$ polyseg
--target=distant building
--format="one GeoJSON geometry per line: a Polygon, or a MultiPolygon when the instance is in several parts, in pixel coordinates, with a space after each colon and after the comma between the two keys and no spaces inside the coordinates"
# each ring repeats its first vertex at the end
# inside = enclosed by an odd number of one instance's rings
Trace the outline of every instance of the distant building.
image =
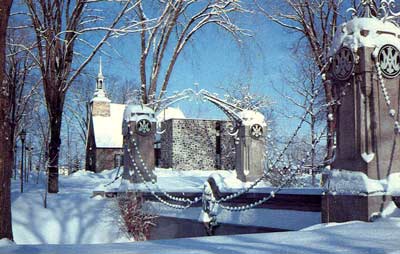
{"type": "Polygon", "coordinates": [[[116,167],[123,162],[123,144],[122,127],[123,113],[126,105],[122,104],[111,103],[111,100],[107,98],[104,85],[104,77],[102,73],[101,61],[96,82],[96,87],[93,98],[90,102],[90,109],[88,123],[88,128],[86,144],[86,162],[85,168],[90,171],[99,172],[105,169],[110,169],[116,167]]]}
{"type": "MultiPolygon", "coordinates": [[[[161,111],[156,117],[159,127],[162,131],[162,134],[157,134],[155,144],[156,166],[164,168],[172,168],[184,170],[203,170],[226,169],[234,169],[235,161],[234,138],[228,134],[227,129],[230,122],[219,120],[186,119],[182,111],[176,108],[169,107],[161,111]]],[[[104,77],[102,73],[102,67],[100,62],[99,72],[96,81],[96,88],[93,97],[90,102],[90,110],[88,116],[88,129],[86,143],[86,159],[85,168],[90,171],[99,172],[105,169],[111,169],[123,164],[123,141],[122,128],[123,116],[126,105],[113,103],[107,97],[104,84],[104,77]]]]}

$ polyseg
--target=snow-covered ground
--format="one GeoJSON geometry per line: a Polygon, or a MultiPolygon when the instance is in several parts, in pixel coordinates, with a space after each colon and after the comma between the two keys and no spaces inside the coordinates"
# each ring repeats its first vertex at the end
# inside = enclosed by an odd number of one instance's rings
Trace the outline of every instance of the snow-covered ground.
{"type": "MultiPolygon", "coordinates": [[[[16,245],[4,239],[0,241],[0,253],[162,253],[306,253],[400,253],[400,211],[392,203],[385,211],[382,218],[372,223],[354,222],[340,224],[316,225],[300,231],[293,232],[207,237],[143,242],[133,243],[119,230],[118,211],[112,199],[96,197],[91,198],[93,190],[105,185],[111,181],[116,175],[116,169],[98,174],[80,171],[70,176],[60,176],[60,193],[48,195],[48,208],[43,208],[43,183],[36,185],[32,180],[25,189],[24,193],[20,195],[18,181],[13,181],[12,190],[13,228],[16,245]]],[[[221,222],[230,222],[235,221],[249,225],[263,225],[267,223],[276,223],[289,226],[287,229],[299,229],[308,225],[306,221],[314,221],[311,225],[317,223],[320,217],[310,214],[301,216],[277,210],[272,213],[266,209],[258,209],[256,213],[254,209],[242,214],[239,219],[238,213],[220,215],[221,222]]],[[[210,172],[193,172],[161,171],[157,171],[160,188],[167,188],[168,182],[171,189],[191,188],[196,191],[202,187],[210,172]]],[[[178,217],[178,212],[156,204],[154,208],[160,213],[178,217]]],[[[291,192],[317,193],[319,189],[308,189],[302,191],[294,188],[291,192]]],[[[196,216],[198,211],[193,210],[184,216],[196,216]]],[[[264,186],[259,190],[269,187],[264,186]]]]}
{"type": "MultiPolygon", "coordinates": [[[[210,176],[213,176],[220,190],[224,192],[234,192],[250,186],[252,183],[248,182],[244,183],[237,179],[235,171],[221,170],[214,171],[196,170],[189,170],[191,171],[157,168],[156,168],[154,172],[157,176],[157,182],[154,184],[149,182],[147,185],[143,184],[134,184],[127,181],[116,181],[106,186],[104,184],[100,184],[94,189],[97,191],[106,191],[139,190],[146,191],[149,189],[156,191],[161,191],[166,190],[169,192],[202,192],[204,184],[210,176]]],[[[318,194],[322,193],[321,188],[315,187],[300,187],[298,188],[290,188],[282,190],[280,193],[291,194],[318,194]]],[[[273,190],[275,190],[268,181],[262,181],[256,185],[252,192],[257,192],[268,193],[273,190]]],[[[306,176],[299,180],[306,186],[311,186],[311,176],[306,176]]],[[[319,180],[320,175],[318,175],[319,180]]]]}
{"type": "MultiPolygon", "coordinates": [[[[321,223],[321,213],[319,212],[298,211],[290,210],[268,209],[251,209],[239,212],[233,212],[221,209],[218,209],[217,219],[218,223],[224,224],[224,223],[228,224],[250,226],[262,227],[287,230],[297,230],[317,224],[321,223]]],[[[203,220],[202,207],[195,207],[189,208],[183,211],[174,209],[157,202],[149,202],[144,206],[144,210],[149,213],[167,217],[195,220],[202,222],[203,220]]]]}
{"type": "MultiPolygon", "coordinates": [[[[244,183],[237,179],[235,171],[207,171],[197,170],[185,171],[169,169],[156,169],[157,180],[156,184],[148,183],[147,186],[144,184],[133,184],[126,181],[115,181],[113,184],[105,186],[101,184],[96,187],[96,191],[110,191],[135,190],[148,191],[148,190],[189,193],[191,192],[202,193],[204,184],[211,174],[215,180],[221,191],[233,192],[238,191],[251,185],[251,183],[244,183]]],[[[289,230],[297,230],[320,223],[321,219],[321,212],[311,212],[270,209],[253,209],[240,212],[232,212],[221,209],[218,209],[218,222],[238,225],[255,226],[289,230]]],[[[158,202],[147,202],[143,209],[147,212],[161,216],[202,221],[201,207],[191,207],[184,210],[172,208],[158,202]]],[[[291,194],[316,195],[322,194],[322,189],[318,188],[288,188],[283,190],[279,193],[291,194]]],[[[277,189],[266,182],[261,182],[250,192],[261,193],[269,193],[277,189]]]]}
{"type": "Polygon", "coordinates": [[[68,254],[77,253],[84,254],[94,253],[98,254],[107,253],[129,254],[136,253],[195,253],[200,254],[219,253],[223,254],[230,253],[241,254],[250,253],[254,254],[261,253],[311,253],[315,254],[326,253],[378,254],[383,253],[400,254],[400,212],[392,207],[393,213],[388,212],[391,217],[384,218],[372,223],[356,222],[328,225],[319,225],[307,230],[291,232],[239,235],[191,238],[130,243],[86,245],[6,245],[0,249],[0,253],[39,253],[46,254],[63,253],[68,254]]]}
{"type": "Polygon", "coordinates": [[[107,199],[91,198],[93,189],[101,183],[108,183],[116,171],[108,171],[101,174],[97,174],[82,171],[69,176],[60,176],[60,192],[57,194],[48,194],[47,207],[45,209],[43,204],[44,190],[43,178],[37,186],[32,178],[25,188],[22,195],[19,190],[19,181],[12,181],[12,214],[14,239],[17,244],[83,244],[125,242],[130,241],[124,234],[120,232],[118,225],[118,216],[114,215],[117,208],[113,200],[107,199]]]}
{"type": "MultiPolygon", "coordinates": [[[[236,174],[235,171],[215,171],[193,170],[188,171],[180,170],[156,168],[154,173],[157,175],[157,182],[153,184],[149,182],[147,185],[143,184],[133,184],[127,181],[117,181],[110,185],[106,186],[101,184],[96,187],[96,190],[101,191],[130,190],[138,190],[147,191],[149,187],[153,190],[167,190],[170,192],[202,192],[203,187],[205,182],[210,175],[220,175],[224,181],[220,181],[221,190],[230,190],[226,187],[229,186],[236,188],[243,188],[251,184],[249,183],[245,184],[236,178],[236,174]]],[[[264,187],[269,186],[262,182],[259,187],[264,187]]]]}

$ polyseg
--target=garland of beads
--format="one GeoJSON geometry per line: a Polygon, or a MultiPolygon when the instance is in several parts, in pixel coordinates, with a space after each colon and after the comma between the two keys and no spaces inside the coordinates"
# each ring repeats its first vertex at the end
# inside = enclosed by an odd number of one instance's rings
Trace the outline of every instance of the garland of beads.
{"type": "MultiPolygon", "coordinates": [[[[189,203],[186,205],[182,205],[172,204],[166,201],[156,194],[148,185],[144,177],[138,169],[137,165],[132,156],[128,147],[129,156],[132,162],[135,167],[136,171],[141,178],[145,185],[152,195],[162,203],[173,208],[180,209],[185,209],[189,208],[193,204],[199,202],[203,197],[197,197],[193,200],[179,197],[175,197],[171,195],[166,192],[161,192],[166,196],[172,200],[177,201],[189,203]]],[[[295,170],[288,179],[274,191],[271,191],[269,196],[263,198],[251,204],[238,207],[225,206],[220,204],[222,208],[227,210],[234,211],[241,211],[249,209],[264,203],[275,196],[276,192],[277,193],[292,180],[295,175],[295,170]]],[[[314,94],[311,104],[304,114],[289,141],[285,146],[283,150],[279,153],[278,157],[272,165],[268,165],[270,168],[276,166],[276,164],[280,162],[282,157],[286,152],[294,140],[306,119],[309,113],[312,103],[319,93],[321,89],[318,89],[314,94]]],[[[248,187],[236,193],[228,195],[217,200],[211,201],[218,204],[230,200],[248,192],[252,189],[266,177],[266,171],[261,177],[248,187]]],[[[132,138],[132,143],[134,144],[136,151],[143,167],[147,175],[151,178],[151,175],[146,166],[138,148],[136,141],[132,138]]],[[[303,166],[308,158],[310,157],[311,153],[307,151],[306,157],[302,159],[301,164],[296,166],[297,170],[303,166]]],[[[324,131],[323,130],[313,146],[311,151],[314,151],[317,145],[323,136],[324,131]]],[[[334,104],[340,105],[340,98],[346,94],[343,92],[334,104]]],[[[156,184],[155,179],[152,179],[152,184],[156,184]]],[[[351,84],[347,83],[345,89],[351,84]]],[[[134,134],[131,131],[130,134],[134,134]]]]}
{"type": "MultiPolygon", "coordinates": [[[[164,191],[159,191],[161,192],[167,197],[172,200],[180,202],[183,202],[187,203],[192,204],[199,202],[201,200],[201,196],[197,197],[195,197],[192,201],[192,199],[180,197],[176,197],[164,191]]],[[[132,142],[134,145],[135,149],[140,161],[142,166],[145,171],[146,175],[150,178],[152,177],[152,175],[149,171],[142,157],[138,147],[135,139],[133,138],[132,137],[132,142]]],[[[137,164],[133,158],[130,152],[131,151],[128,147],[127,150],[130,156],[130,158],[134,167],[135,167],[135,171],[138,172],[139,175],[145,183],[144,178],[141,173],[139,169],[137,164]]],[[[151,179],[151,180],[152,184],[156,186],[160,190],[159,186],[156,184],[156,180],[155,179],[151,179]]],[[[130,134],[132,135],[133,133],[131,130],[130,134]]]]}
{"type": "MultiPolygon", "coordinates": [[[[153,196],[162,203],[172,208],[177,209],[183,210],[188,208],[192,206],[195,203],[199,202],[202,199],[196,197],[193,202],[190,200],[187,205],[183,205],[173,204],[168,202],[158,195],[156,193],[146,182],[144,177],[138,168],[136,163],[130,152],[129,151],[129,156],[133,164],[136,165],[135,168],[137,173],[145,185],[145,186],[151,194],[153,196]]],[[[184,199],[180,198],[176,198],[176,201],[181,201],[184,199]]],[[[164,195],[167,193],[163,192],[164,195]]]]}
{"type": "Polygon", "coordinates": [[[395,119],[396,114],[396,110],[395,109],[391,107],[391,102],[390,97],[387,91],[382,74],[379,61],[378,62],[376,58],[374,55],[375,66],[377,73],[379,84],[385,100],[386,106],[387,104],[388,112],[389,116],[394,120],[394,127],[395,133],[396,135],[400,134],[400,126],[399,121],[395,119]]]}
{"type": "MultiPolygon", "coordinates": [[[[306,161],[311,155],[311,152],[312,152],[315,151],[315,148],[322,138],[326,130],[326,128],[324,128],[324,129],[320,134],[316,141],[312,146],[312,147],[311,151],[307,152],[306,157],[302,159],[301,164],[296,166],[295,170],[294,171],[286,181],[275,189],[275,191],[271,191],[269,195],[250,204],[245,205],[241,206],[227,206],[220,204],[219,204],[223,209],[236,212],[237,211],[243,211],[251,209],[264,203],[270,199],[275,197],[275,195],[281,191],[287,184],[291,182],[295,175],[297,170],[303,167],[306,161]]],[[[214,202],[218,203],[220,202],[216,201],[214,202]]]]}
{"type": "MultiPolygon", "coordinates": [[[[214,201],[212,202],[219,203],[224,202],[230,200],[248,192],[252,189],[266,177],[265,173],[261,177],[248,187],[244,189],[233,194],[231,194],[214,201]]],[[[305,113],[291,138],[279,155],[272,167],[276,165],[280,161],[282,157],[286,152],[289,147],[293,142],[294,139],[297,135],[310,111],[308,107],[305,113]]],[[[195,198],[195,200],[186,199],[178,197],[174,197],[165,192],[162,193],[172,200],[187,202],[189,205],[183,206],[168,203],[167,201],[163,200],[161,202],[175,208],[176,207],[179,209],[185,209],[189,207],[193,204],[201,200],[201,197],[195,198]]],[[[146,166],[138,148],[135,138],[131,140],[135,147],[136,152],[145,171],[147,175],[151,178],[151,175],[146,166]]],[[[130,149],[128,148],[129,155],[136,170],[148,189],[151,190],[151,189],[144,180],[144,178],[140,171],[130,152],[130,149]]],[[[267,198],[264,198],[250,205],[245,206],[247,207],[251,206],[252,207],[263,203],[270,199],[271,195],[267,198]]],[[[290,182],[295,175],[295,171],[284,184],[277,188],[277,191],[279,191],[290,182]]],[[[307,156],[302,159],[301,165],[298,165],[297,168],[302,167],[311,153],[307,151],[307,156]]],[[[316,91],[314,97],[314,98],[318,95],[319,91],[316,91]]],[[[322,132],[318,141],[322,137],[324,132],[322,132]]],[[[153,178],[151,183],[156,184],[153,178]]],[[[236,210],[239,211],[245,209],[245,208],[236,210]]],[[[150,192],[154,195],[154,190],[150,192]]],[[[131,130],[130,135],[134,134],[131,130]]],[[[156,196],[159,201],[160,197],[156,196]]],[[[315,146],[311,148],[315,150],[315,146]]]]}
{"type": "MultiPolygon", "coordinates": [[[[273,167],[279,162],[290,146],[294,141],[294,140],[306,119],[309,113],[311,105],[307,109],[296,129],[289,141],[284,148],[280,153],[278,157],[272,165],[273,167]]],[[[252,189],[266,177],[266,172],[261,177],[248,187],[242,190],[232,194],[226,196],[212,202],[219,203],[224,202],[232,199],[244,194],[248,192],[252,189]]],[[[172,207],[174,206],[178,206],[178,209],[184,209],[190,207],[192,204],[200,201],[202,197],[197,197],[193,200],[177,197],[172,196],[165,192],[163,192],[164,195],[173,200],[187,202],[188,204],[187,206],[183,206],[172,204],[166,204],[172,207]]],[[[142,165],[145,170],[146,174],[150,177],[152,177],[146,166],[138,148],[136,141],[132,138],[132,143],[134,144],[135,148],[142,165]]],[[[274,194],[262,199],[249,205],[243,207],[253,207],[261,204],[265,202],[270,199],[274,194]]],[[[289,183],[295,175],[295,171],[282,185],[277,188],[277,191],[270,193],[276,193],[289,183]]],[[[147,188],[147,184],[144,180],[144,178],[141,173],[133,159],[130,153],[131,158],[132,162],[136,170],[141,178],[145,183],[147,188]]],[[[297,169],[301,168],[305,163],[307,159],[312,154],[309,152],[307,152],[306,157],[302,159],[301,164],[297,165],[297,169]]],[[[313,151],[316,145],[322,137],[324,132],[321,132],[320,136],[317,141],[312,148],[313,151]]],[[[314,98],[311,100],[313,101],[320,91],[320,89],[314,93],[314,98]]],[[[239,211],[247,208],[236,209],[235,207],[235,211],[239,211]]],[[[161,203],[167,203],[164,199],[161,203]]],[[[152,183],[156,184],[153,178],[152,183]]],[[[134,134],[131,130],[130,135],[134,134]]],[[[160,199],[160,196],[155,198],[160,199]]],[[[150,191],[151,189],[149,186],[148,188],[150,191]]],[[[225,208],[229,210],[228,206],[225,208]]],[[[130,152],[130,149],[127,150],[130,152]]],[[[152,194],[155,192],[151,192],[152,194]]]]}
{"type": "MultiPolygon", "coordinates": [[[[307,115],[309,114],[310,108],[312,106],[315,99],[319,94],[322,88],[320,88],[315,91],[310,105],[307,109],[296,129],[289,141],[281,151],[278,157],[272,165],[268,165],[269,168],[273,168],[281,161],[282,157],[286,152],[290,146],[294,141],[294,139],[297,135],[303,124],[306,120],[307,115]]],[[[238,192],[216,200],[217,203],[223,202],[237,197],[241,195],[246,193],[256,186],[260,181],[266,177],[267,171],[258,179],[252,184],[248,187],[238,192]]],[[[341,100],[346,94],[346,90],[352,83],[347,83],[339,96],[339,98],[334,101],[332,105],[341,105],[341,100]]],[[[275,191],[272,195],[256,202],[254,203],[253,207],[263,203],[270,199],[277,192],[275,191]],[[255,205],[257,202],[260,204],[255,205]]],[[[311,152],[307,152],[306,157],[302,159],[301,164],[296,166],[299,170],[305,163],[307,159],[311,156],[311,152]]],[[[277,190],[279,191],[291,181],[295,175],[295,171],[283,185],[279,186],[277,190]]],[[[324,131],[323,130],[313,146],[311,151],[314,151],[316,147],[315,147],[323,136],[324,131]]],[[[326,131],[326,126],[325,129],[326,131]]]]}
{"type": "MultiPolygon", "coordinates": [[[[307,109],[300,122],[297,126],[294,132],[288,142],[283,149],[279,154],[277,159],[276,159],[272,165],[268,165],[267,164],[268,168],[272,168],[276,166],[277,163],[281,161],[282,157],[286,152],[290,146],[294,141],[294,140],[306,119],[306,118],[310,113],[311,104],[307,109]]],[[[244,194],[248,192],[261,182],[262,180],[266,178],[266,173],[269,171],[265,172],[264,173],[264,174],[248,187],[241,190],[235,193],[228,195],[217,200],[215,201],[218,203],[227,201],[237,197],[244,194]]],[[[320,91],[320,89],[318,89],[314,94],[312,101],[316,98],[320,91]]]]}

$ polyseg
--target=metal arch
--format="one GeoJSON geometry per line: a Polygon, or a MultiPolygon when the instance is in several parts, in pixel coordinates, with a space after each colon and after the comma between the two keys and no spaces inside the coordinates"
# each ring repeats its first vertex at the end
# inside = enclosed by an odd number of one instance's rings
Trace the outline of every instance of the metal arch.
{"type": "Polygon", "coordinates": [[[235,136],[238,134],[239,129],[242,124],[242,120],[240,116],[236,113],[243,111],[243,109],[239,108],[236,106],[220,99],[217,97],[204,90],[202,90],[198,93],[201,93],[206,100],[210,102],[216,106],[226,114],[229,118],[233,120],[235,124],[234,123],[233,129],[228,131],[230,135],[235,136]]]}
{"type": "MultiPolygon", "coordinates": [[[[162,110],[173,104],[185,99],[187,99],[194,96],[201,97],[206,100],[210,102],[216,106],[233,121],[235,122],[234,129],[229,134],[237,133],[238,129],[242,124],[242,120],[238,113],[244,110],[215,96],[211,94],[206,90],[203,89],[196,93],[196,92],[191,89],[185,89],[179,94],[170,98],[165,99],[165,100],[162,104],[161,110],[162,110]]],[[[164,130],[156,132],[160,134],[164,133],[164,130]]]]}
{"type": "Polygon", "coordinates": [[[241,123],[239,124],[243,123],[241,118],[237,113],[242,111],[244,110],[232,104],[220,99],[217,97],[211,94],[205,90],[201,90],[199,93],[207,100],[215,105],[219,108],[229,117],[236,122],[241,123]]]}
{"type": "Polygon", "coordinates": [[[161,111],[169,106],[182,100],[187,99],[197,94],[191,89],[184,89],[183,91],[176,95],[170,97],[163,100],[163,102],[156,102],[151,104],[147,104],[147,106],[156,105],[154,104],[159,104],[160,107],[157,109],[161,111]]]}

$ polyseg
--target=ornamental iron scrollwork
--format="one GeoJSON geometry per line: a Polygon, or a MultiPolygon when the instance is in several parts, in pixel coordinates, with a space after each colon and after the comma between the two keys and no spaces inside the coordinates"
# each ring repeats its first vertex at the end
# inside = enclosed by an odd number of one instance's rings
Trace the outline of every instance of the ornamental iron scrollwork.
{"type": "Polygon", "coordinates": [[[394,78],[399,75],[400,71],[400,53],[398,49],[394,46],[389,44],[385,44],[380,50],[378,56],[379,65],[381,70],[384,77],[389,78],[394,78]]]}
{"type": "Polygon", "coordinates": [[[333,59],[333,74],[336,79],[342,81],[349,79],[352,74],[354,70],[355,60],[353,53],[350,48],[346,47],[343,47],[339,49],[339,50],[335,55],[333,59]]]}
{"type": "Polygon", "coordinates": [[[256,139],[260,138],[263,134],[263,127],[259,124],[255,124],[251,126],[250,131],[251,136],[256,139]]]}
{"type": "Polygon", "coordinates": [[[146,135],[150,133],[151,129],[151,122],[149,120],[145,119],[140,119],[136,124],[136,129],[138,133],[142,135],[146,135]]]}

